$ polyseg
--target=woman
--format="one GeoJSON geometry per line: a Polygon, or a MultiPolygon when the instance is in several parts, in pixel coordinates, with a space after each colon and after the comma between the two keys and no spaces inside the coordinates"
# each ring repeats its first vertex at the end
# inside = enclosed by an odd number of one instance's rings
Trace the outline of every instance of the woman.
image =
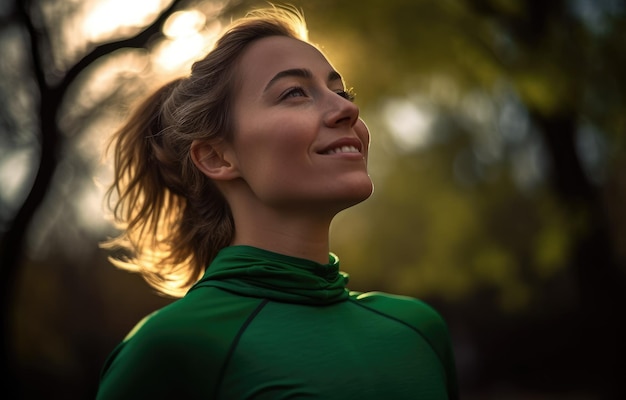
{"type": "Polygon", "coordinates": [[[117,135],[114,147],[116,172],[111,192],[119,194],[114,210],[124,234],[108,244],[132,250],[133,257],[116,264],[142,273],[149,283],[164,293],[185,296],[142,320],[112,353],[103,370],[98,398],[272,399],[301,398],[332,399],[451,399],[457,397],[453,358],[445,324],[437,313],[419,300],[380,293],[356,293],[346,290],[347,277],[339,271],[338,258],[329,252],[329,226],[335,214],[370,197],[373,187],[367,171],[369,132],[341,78],[318,49],[306,42],[304,20],[294,9],[273,8],[254,12],[234,23],[205,58],[194,65],[190,76],[168,84],[144,102],[117,135]]]}

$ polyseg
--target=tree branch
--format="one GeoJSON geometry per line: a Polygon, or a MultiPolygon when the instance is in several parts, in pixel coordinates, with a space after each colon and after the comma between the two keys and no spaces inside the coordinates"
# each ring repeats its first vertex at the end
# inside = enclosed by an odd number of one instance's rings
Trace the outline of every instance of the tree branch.
{"type": "Polygon", "coordinates": [[[174,0],[150,25],[133,37],[117,41],[107,43],[97,46],[83,57],[68,70],[58,86],[58,90],[65,91],[78,75],[98,59],[122,48],[141,48],[145,47],[151,38],[160,32],[167,18],[183,4],[186,0],[174,0]]]}

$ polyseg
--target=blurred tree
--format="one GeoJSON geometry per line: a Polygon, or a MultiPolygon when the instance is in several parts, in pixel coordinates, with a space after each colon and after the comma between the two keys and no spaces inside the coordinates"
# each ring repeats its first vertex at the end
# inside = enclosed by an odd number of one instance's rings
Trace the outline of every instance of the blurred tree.
{"type": "MultiPolygon", "coordinates": [[[[3,116],[5,121],[15,118],[36,118],[37,122],[33,128],[37,136],[38,162],[32,162],[37,171],[27,196],[14,215],[5,216],[8,222],[0,244],[0,280],[2,332],[2,371],[9,371],[3,377],[7,391],[14,393],[16,378],[11,375],[16,369],[11,320],[20,266],[24,256],[23,252],[27,231],[35,214],[50,191],[50,187],[66,145],[60,124],[60,111],[66,100],[66,96],[82,73],[106,56],[120,49],[145,47],[154,35],[160,34],[164,22],[180,6],[181,0],[173,1],[149,26],[128,38],[99,45],[88,50],[73,63],[58,70],[59,58],[68,57],[58,46],[52,33],[55,29],[53,17],[67,17],[73,10],[73,4],[46,5],[40,2],[24,0],[11,2],[6,5],[2,16],[4,33],[11,29],[17,32],[10,32],[29,49],[29,57],[24,66],[30,75],[18,77],[27,81],[34,81],[28,93],[33,108],[28,115],[3,116]]],[[[6,129],[3,135],[20,134],[6,129]]]]}

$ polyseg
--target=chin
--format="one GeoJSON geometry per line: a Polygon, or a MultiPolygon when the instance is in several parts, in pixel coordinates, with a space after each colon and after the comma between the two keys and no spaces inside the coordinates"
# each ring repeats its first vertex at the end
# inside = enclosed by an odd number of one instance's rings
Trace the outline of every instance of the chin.
{"type": "Polygon", "coordinates": [[[373,193],[374,187],[372,182],[368,179],[369,180],[358,187],[353,188],[353,190],[346,196],[346,200],[344,209],[351,207],[360,203],[368,199],[373,193]]]}

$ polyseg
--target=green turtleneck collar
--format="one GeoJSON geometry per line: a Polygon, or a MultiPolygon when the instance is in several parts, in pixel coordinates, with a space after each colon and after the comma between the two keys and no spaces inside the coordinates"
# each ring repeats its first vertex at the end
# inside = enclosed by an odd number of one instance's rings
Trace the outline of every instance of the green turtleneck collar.
{"type": "Polygon", "coordinates": [[[331,304],[348,298],[348,292],[346,286],[348,279],[348,275],[339,271],[339,258],[330,252],[328,264],[322,264],[309,260],[280,254],[249,246],[238,245],[224,248],[217,255],[207,269],[202,279],[193,286],[191,290],[207,286],[220,288],[241,295],[268,299],[277,301],[304,304],[331,304]]]}

